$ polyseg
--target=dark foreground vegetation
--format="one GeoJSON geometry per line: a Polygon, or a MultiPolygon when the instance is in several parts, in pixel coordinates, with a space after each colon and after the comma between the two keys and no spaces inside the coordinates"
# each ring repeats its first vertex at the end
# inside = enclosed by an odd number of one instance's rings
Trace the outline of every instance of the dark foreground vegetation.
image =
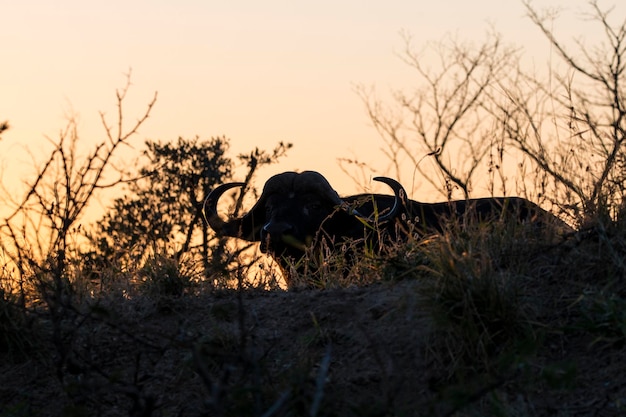
{"type": "Polygon", "coordinates": [[[188,280],[170,259],[152,263],[151,274],[139,280],[121,275],[106,292],[98,292],[93,282],[84,283],[93,295],[68,294],[60,300],[36,301],[24,310],[15,294],[4,292],[1,313],[3,361],[0,367],[0,416],[62,415],[75,416],[107,415],[274,416],[296,415],[379,416],[390,415],[623,416],[626,396],[626,289],[623,278],[626,241],[626,227],[615,223],[610,230],[594,228],[581,235],[537,241],[520,226],[478,225],[462,234],[452,229],[447,235],[396,246],[385,259],[364,259],[351,277],[320,273],[314,277],[316,288],[266,289],[247,287],[217,290],[188,280]]]}
{"type": "MultiPolygon", "coordinates": [[[[112,121],[102,114],[105,139],[92,149],[82,149],[76,122],[70,120],[36,169],[23,194],[2,192],[0,295],[0,416],[579,416],[626,416],[626,89],[626,23],[613,25],[611,13],[590,1],[588,18],[607,36],[603,45],[566,47],[550,29],[550,20],[527,4],[528,15],[553,45],[563,67],[548,81],[522,70],[517,49],[504,49],[497,35],[477,47],[447,40],[440,45],[442,70],[423,67],[407,41],[405,60],[424,82],[410,95],[395,93],[391,112],[366,90],[360,89],[392,167],[406,160],[446,197],[468,197],[485,172],[491,194],[521,194],[567,221],[576,231],[561,233],[502,222],[459,224],[451,220],[439,234],[410,233],[408,241],[391,243],[381,252],[360,248],[357,261],[346,267],[343,252],[352,249],[348,243],[311,253],[304,269],[296,270],[289,291],[269,261],[257,255],[256,248],[217,238],[205,224],[202,207],[210,190],[222,183],[242,180],[253,194],[257,170],[285,156],[291,145],[281,142],[271,151],[257,149],[231,159],[228,138],[148,140],[136,163],[121,163],[117,151],[134,141],[156,101],[156,94],[134,124],[126,126],[123,109],[129,83],[117,93],[118,118],[112,121]],[[126,190],[94,224],[83,224],[84,214],[95,196],[115,187],[126,190]],[[436,169],[429,172],[421,162],[426,157],[436,169]]],[[[243,194],[232,198],[227,211],[236,216],[248,202],[243,194]]],[[[0,124],[1,140],[11,132],[8,122],[0,124]]]]}

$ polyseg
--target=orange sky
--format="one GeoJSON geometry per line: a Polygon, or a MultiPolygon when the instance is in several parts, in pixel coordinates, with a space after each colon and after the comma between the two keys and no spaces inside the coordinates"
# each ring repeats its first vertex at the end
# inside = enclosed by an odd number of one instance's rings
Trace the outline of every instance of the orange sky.
{"type": "MultiPolygon", "coordinates": [[[[132,85],[125,115],[134,121],[156,90],[159,96],[155,109],[134,143],[140,148],[145,138],[168,140],[184,137],[225,135],[232,140],[233,154],[258,146],[269,150],[280,140],[295,144],[284,162],[260,173],[260,180],[284,170],[317,170],[325,174],[340,193],[354,193],[358,188],[338,169],[337,158],[354,157],[369,163],[372,176],[381,174],[386,165],[379,152],[381,143],[353,86],[360,84],[376,86],[378,91],[410,87],[413,74],[395,54],[404,47],[399,31],[410,31],[418,47],[423,42],[441,40],[445,34],[455,33],[464,39],[481,41],[491,22],[506,41],[525,48],[525,56],[542,66],[549,59],[548,43],[526,17],[521,0],[444,0],[436,2],[409,0],[364,1],[348,0],[287,1],[143,0],[79,1],[75,0],[3,2],[0,30],[2,61],[0,68],[0,120],[8,120],[11,126],[0,142],[1,179],[10,187],[19,183],[24,171],[33,172],[29,150],[42,160],[46,136],[55,138],[69,113],[79,114],[81,136],[87,145],[103,139],[98,112],[115,115],[115,89],[124,85],[124,74],[132,67],[132,85]]],[[[586,36],[578,14],[587,1],[540,1],[533,2],[538,8],[560,5],[566,10],[554,29],[565,37],[586,36]]]]}

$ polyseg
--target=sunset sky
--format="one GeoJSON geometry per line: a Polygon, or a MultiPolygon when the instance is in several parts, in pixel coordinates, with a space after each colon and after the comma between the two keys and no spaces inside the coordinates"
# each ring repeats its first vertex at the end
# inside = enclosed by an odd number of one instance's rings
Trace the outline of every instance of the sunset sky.
{"type": "MultiPolygon", "coordinates": [[[[279,141],[293,142],[294,147],[282,162],[259,173],[259,180],[286,170],[317,170],[325,174],[340,193],[352,193],[358,189],[338,167],[336,158],[355,157],[370,164],[372,176],[382,174],[386,164],[380,157],[380,141],[355,90],[356,85],[375,86],[378,91],[411,87],[412,71],[396,56],[403,46],[400,31],[410,32],[417,47],[453,33],[463,39],[481,41],[491,25],[501,33],[504,41],[524,48],[526,57],[539,66],[549,61],[550,45],[526,16],[521,0],[445,0],[439,1],[395,0],[379,1],[335,0],[298,1],[132,0],[83,1],[73,0],[3,1],[0,34],[3,61],[0,70],[0,121],[7,120],[11,126],[0,142],[0,156],[3,183],[17,185],[32,168],[30,152],[41,161],[48,146],[45,137],[56,138],[69,113],[78,115],[84,145],[103,140],[98,111],[103,111],[115,121],[115,89],[124,86],[124,74],[132,68],[132,84],[125,114],[129,122],[136,119],[157,90],[159,98],[151,116],[134,142],[139,151],[145,139],[175,140],[178,136],[205,138],[224,135],[231,139],[233,155],[257,146],[269,150],[279,141]]],[[[563,17],[555,22],[555,31],[566,39],[585,35],[579,13],[588,2],[535,0],[533,4],[538,8],[561,6],[563,17]]],[[[613,3],[599,2],[605,8],[613,3]]]]}

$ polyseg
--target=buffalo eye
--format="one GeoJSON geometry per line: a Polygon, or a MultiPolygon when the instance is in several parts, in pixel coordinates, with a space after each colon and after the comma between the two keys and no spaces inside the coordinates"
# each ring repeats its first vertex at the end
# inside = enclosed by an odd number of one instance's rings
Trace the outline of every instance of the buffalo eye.
{"type": "Polygon", "coordinates": [[[303,209],[303,213],[306,215],[310,215],[314,212],[319,211],[321,208],[321,204],[318,202],[310,202],[305,205],[303,209]]]}

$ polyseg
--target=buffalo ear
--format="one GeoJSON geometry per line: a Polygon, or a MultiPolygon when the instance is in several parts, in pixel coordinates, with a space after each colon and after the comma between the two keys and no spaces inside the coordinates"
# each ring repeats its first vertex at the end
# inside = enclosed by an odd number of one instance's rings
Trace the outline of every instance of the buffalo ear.
{"type": "Polygon", "coordinates": [[[261,240],[261,230],[266,223],[266,198],[261,197],[249,211],[245,215],[240,218],[239,231],[239,237],[250,242],[257,242],[261,240]]]}
{"type": "Polygon", "coordinates": [[[376,181],[384,183],[394,190],[394,203],[389,212],[381,215],[374,219],[365,216],[344,202],[343,201],[341,207],[349,213],[355,216],[364,222],[371,223],[374,221],[381,223],[389,221],[394,219],[398,216],[402,209],[402,207],[406,207],[407,203],[407,193],[401,184],[397,181],[388,177],[378,177],[372,178],[376,181]]]}

